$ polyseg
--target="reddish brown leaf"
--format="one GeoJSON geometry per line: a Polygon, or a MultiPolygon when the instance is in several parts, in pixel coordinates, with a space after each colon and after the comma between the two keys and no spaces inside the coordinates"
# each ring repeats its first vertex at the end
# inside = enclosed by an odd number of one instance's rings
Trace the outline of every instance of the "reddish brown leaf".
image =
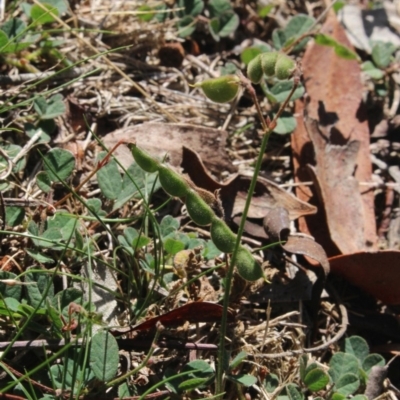
{"type": "MultiPolygon", "coordinates": [[[[311,99],[308,111],[311,118],[318,120],[321,127],[335,124],[335,136],[330,137],[326,144],[333,142],[342,146],[349,142],[355,141],[359,142],[359,150],[356,155],[355,178],[360,182],[366,182],[371,181],[371,164],[368,156],[369,152],[369,134],[367,122],[365,116],[365,108],[362,103],[362,88],[360,76],[360,68],[357,62],[339,58],[331,47],[320,46],[315,43],[308,47],[302,62],[306,90],[311,99]]],[[[314,236],[323,246],[329,255],[335,255],[341,253],[332,241],[328,232],[322,207],[327,206],[317,201],[317,192],[305,186],[297,188],[297,196],[304,201],[309,201],[313,204],[319,204],[320,213],[313,217],[307,217],[298,221],[301,230],[314,236]]],[[[307,164],[314,164],[314,157],[311,142],[302,119],[304,104],[300,101],[296,101],[296,110],[298,117],[297,129],[292,136],[292,146],[294,154],[295,175],[298,182],[311,180],[311,176],[307,170],[307,164]]],[[[362,226],[350,225],[350,232],[360,231],[363,236],[361,248],[375,249],[376,243],[376,233],[373,192],[358,189],[361,193],[361,206],[362,226]]],[[[321,32],[331,35],[340,43],[350,46],[344,31],[337,21],[335,16],[332,12],[328,17],[321,32]]],[[[339,198],[328,207],[335,207],[339,210],[345,210],[349,202],[348,198],[339,198]]],[[[357,246],[358,240],[350,248],[357,246]]],[[[336,237],[340,236],[339,232],[336,237]]]]}
{"type": "Polygon", "coordinates": [[[356,140],[350,141],[343,145],[331,144],[333,133],[331,129],[324,129],[314,120],[305,115],[304,123],[314,146],[316,166],[311,168],[321,203],[324,204],[327,222],[331,238],[343,254],[349,254],[364,249],[364,226],[362,201],[358,183],[353,174],[356,168],[356,159],[360,146],[360,142],[356,140]]]}
{"type": "MultiPolygon", "coordinates": [[[[222,315],[222,306],[218,304],[207,302],[192,302],[159,316],[150,319],[144,322],[132,327],[123,328],[115,330],[114,333],[121,334],[133,331],[141,331],[155,328],[157,323],[160,322],[165,327],[181,325],[187,321],[191,323],[210,322],[220,322],[222,315]]],[[[228,319],[231,323],[234,319],[234,314],[233,310],[228,310],[228,319]]]]}
{"type": "Polygon", "coordinates": [[[329,259],[332,272],[339,274],[355,285],[387,304],[400,304],[400,251],[381,251],[379,252],[361,252],[352,254],[336,256],[329,259]]]}

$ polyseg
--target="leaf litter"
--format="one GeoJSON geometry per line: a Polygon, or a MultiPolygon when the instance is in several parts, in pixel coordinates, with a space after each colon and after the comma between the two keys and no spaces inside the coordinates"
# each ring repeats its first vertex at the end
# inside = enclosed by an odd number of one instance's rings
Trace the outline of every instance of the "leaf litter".
{"type": "MultiPolygon", "coordinates": [[[[226,261],[209,240],[209,232],[190,223],[179,200],[173,199],[163,208],[166,198],[152,178],[134,168],[130,154],[121,145],[114,154],[136,183],[131,183],[127,173],[112,162],[103,165],[97,160],[100,149],[93,136],[98,135],[109,150],[122,139],[134,139],[154,156],[162,159],[167,155],[171,164],[180,169],[199,187],[214,192],[219,189],[228,223],[236,230],[242,213],[256,151],[260,141],[253,110],[245,93],[233,106],[212,104],[188,85],[219,74],[220,60],[237,62],[229,52],[216,56],[222,48],[214,43],[212,53],[203,50],[172,63],[172,68],[157,67],[157,50],[166,49],[165,36],[175,37],[173,22],[158,23],[159,30],[133,16],[103,15],[83,3],[71,12],[79,14],[81,23],[115,29],[118,35],[104,34],[102,46],[132,46],[108,54],[113,65],[87,60],[97,72],[71,84],[65,119],[40,99],[39,118],[56,118],[54,129],[45,139],[51,146],[74,155],[78,166],[73,174],[58,163],[68,154],[63,152],[47,168],[46,185],[34,184],[34,175],[41,170],[39,155],[30,148],[29,166],[19,175],[25,188],[39,190],[45,205],[62,200],[67,213],[85,218],[78,224],[52,225],[50,212],[32,202],[26,212],[30,220],[29,229],[35,248],[22,258],[28,240],[11,236],[2,240],[17,255],[5,254],[3,270],[18,273],[33,265],[42,273],[59,267],[60,251],[67,242],[91,255],[89,259],[67,252],[61,264],[65,275],[57,277],[48,290],[41,281],[40,291],[48,294],[47,313],[52,317],[53,327],[44,332],[36,324],[21,338],[34,337],[37,333],[66,332],[74,337],[80,318],[101,324],[122,326],[120,334],[133,323],[140,332],[164,324],[159,349],[143,369],[147,377],[134,376],[129,383],[137,387],[162,380],[169,368],[180,372],[184,363],[195,358],[212,359],[215,355],[221,306],[204,301],[208,289],[215,301],[222,295],[226,261]],[[160,231],[157,240],[138,223],[149,205],[156,214],[160,231]],[[75,278],[84,280],[82,291],[74,294],[80,307],[65,307],[73,301],[71,292],[66,292],[61,305],[53,290],[64,293],[75,278]],[[160,282],[152,253],[157,254],[158,245],[165,253],[165,277],[160,282]],[[65,174],[69,184],[81,198],[70,196],[57,176],[60,171],[65,174]],[[112,317],[97,315],[102,300],[113,308],[112,317]],[[181,268],[176,260],[181,251],[193,259],[181,268]],[[102,173],[90,174],[101,166],[107,173],[107,187],[101,185],[102,173]],[[83,299],[93,302],[94,309],[83,311],[83,299]],[[111,281],[106,279],[103,267],[114,269],[111,281]],[[138,196],[138,187],[145,196],[155,190],[151,198],[138,196]],[[80,272],[83,265],[89,272],[86,276],[80,272]],[[118,193],[123,186],[126,191],[122,197],[118,193]],[[116,301],[122,314],[116,315],[116,301]],[[91,290],[100,296],[91,299],[91,290]]],[[[304,84],[310,100],[307,135],[303,123],[304,105],[298,99],[296,106],[298,128],[292,136],[292,154],[286,137],[272,137],[266,154],[263,176],[259,177],[245,228],[244,242],[251,245],[271,281],[249,284],[236,276],[232,288],[229,338],[234,351],[246,350],[249,360],[240,366],[261,380],[254,387],[263,391],[264,367],[285,381],[293,378],[293,365],[302,351],[310,352],[318,358],[337,344],[347,325],[347,313],[330,289],[322,290],[329,270],[328,253],[332,271],[389,305],[398,304],[396,269],[399,256],[395,249],[378,252],[373,191],[359,184],[372,183],[367,117],[361,106],[362,92],[360,69],[356,62],[344,61],[335,56],[332,49],[310,44],[303,60],[304,84]],[[310,165],[315,177],[311,192],[306,185],[297,185],[296,196],[279,186],[283,183],[292,187],[290,165],[292,159],[298,183],[310,181],[310,165]],[[305,301],[310,310],[297,309],[296,302],[305,301]],[[314,348],[307,348],[305,336],[314,338],[314,348]],[[271,249],[259,249],[272,242],[282,242],[271,249]],[[302,236],[295,232],[297,221],[299,230],[313,236],[302,236]],[[331,144],[332,132],[342,140],[331,144]],[[258,363],[259,371],[251,368],[252,363],[258,363]]],[[[245,33],[256,36],[271,30],[271,19],[242,19],[245,33]]],[[[341,43],[348,43],[334,17],[329,15],[323,29],[341,43]]],[[[84,44],[65,31],[66,43],[73,48],[75,59],[84,59],[87,51],[84,44]]],[[[136,332],[136,349],[150,348],[154,333],[136,332]]],[[[15,290],[6,306],[17,313],[28,310],[17,304],[25,294],[15,290]]],[[[16,230],[24,232],[19,217],[8,214],[7,221],[16,230]]],[[[17,274],[4,276],[0,288],[4,293],[17,274]]],[[[286,4],[281,9],[280,19],[299,11],[286,4]]],[[[100,362],[96,377],[101,376],[101,358],[106,354],[91,355],[93,362],[100,362]]],[[[143,356],[132,351],[133,362],[140,366],[143,356]]],[[[6,324],[4,340],[10,340],[13,331],[6,324]]],[[[213,36],[226,46],[230,43],[215,31],[213,36]]],[[[36,291],[27,288],[28,295],[40,303],[36,291]]],[[[278,44],[287,32],[282,28],[274,43],[278,44]]],[[[110,379],[116,375],[115,353],[110,379]]],[[[106,348],[108,334],[100,334],[106,348]]],[[[7,95],[19,92],[11,85],[7,95]]],[[[245,395],[259,396],[250,388],[245,395]]],[[[206,390],[200,389],[197,397],[204,397],[206,390]]],[[[124,337],[117,339],[122,350],[124,337]]],[[[40,149],[46,153],[49,148],[41,144],[40,149]]],[[[338,294],[346,299],[348,292],[338,294]]],[[[6,132],[5,140],[13,136],[6,132]]]]}

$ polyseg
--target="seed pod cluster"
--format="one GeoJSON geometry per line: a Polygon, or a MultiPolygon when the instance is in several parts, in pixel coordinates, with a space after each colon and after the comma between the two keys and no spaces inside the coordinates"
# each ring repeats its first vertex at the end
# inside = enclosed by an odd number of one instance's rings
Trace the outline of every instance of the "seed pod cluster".
{"type": "Polygon", "coordinates": [[[268,52],[257,55],[254,59],[249,62],[247,69],[247,76],[252,82],[256,84],[260,82],[262,78],[263,74],[270,76],[276,76],[279,80],[289,79],[292,75],[295,69],[295,61],[291,58],[285,54],[280,52],[268,52]]]}
{"type": "MultiPolygon", "coordinates": [[[[192,220],[197,224],[201,226],[211,225],[211,237],[216,247],[223,253],[232,253],[235,249],[237,237],[223,220],[215,214],[212,203],[216,200],[210,192],[208,197],[202,193],[198,193],[195,186],[178,173],[154,159],[147,153],[134,144],[130,144],[131,151],[136,162],[141,168],[148,172],[159,172],[159,177],[161,185],[168,194],[178,197],[185,202],[188,213],[192,220]],[[213,201],[209,200],[213,198],[213,201]]],[[[239,275],[246,280],[253,281],[258,279],[264,276],[261,268],[249,250],[242,246],[240,246],[237,254],[236,265],[239,275]]]]}

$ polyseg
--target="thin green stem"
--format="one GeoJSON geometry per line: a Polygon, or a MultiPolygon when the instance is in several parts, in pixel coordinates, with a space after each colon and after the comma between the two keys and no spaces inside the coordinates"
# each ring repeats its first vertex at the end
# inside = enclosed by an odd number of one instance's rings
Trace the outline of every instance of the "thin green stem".
{"type": "Polygon", "coordinates": [[[225,280],[225,291],[223,305],[223,311],[221,321],[220,336],[218,354],[218,363],[216,379],[216,394],[223,393],[224,389],[223,378],[224,373],[225,341],[230,293],[236,259],[241,240],[244,230],[246,220],[257,181],[259,173],[261,169],[263,158],[269,139],[278,119],[284,110],[297,87],[299,83],[299,78],[295,76],[293,87],[286,100],[281,105],[273,120],[269,124],[264,118],[261,107],[256,96],[254,89],[251,84],[246,78],[242,77],[243,84],[251,95],[257,110],[257,113],[263,127],[264,133],[254,170],[240,224],[238,230],[234,252],[232,254],[225,280]]]}

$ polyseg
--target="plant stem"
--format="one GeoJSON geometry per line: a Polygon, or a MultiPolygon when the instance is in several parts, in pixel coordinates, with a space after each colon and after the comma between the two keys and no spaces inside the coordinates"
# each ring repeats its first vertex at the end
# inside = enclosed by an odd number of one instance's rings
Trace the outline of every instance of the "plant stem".
{"type": "Polygon", "coordinates": [[[221,320],[220,335],[218,354],[218,362],[216,378],[216,394],[223,393],[224,389],[223,379],[224,371],[224,365],[223,361],[225,356],[225,338],[227,326],[227,316],[229,304],[230,291],[232,282],[234,269],[237,255],[245,225],[246,220],[257,181],[259,173],[261,169],[263,158],[269,139],[278,119],[284,110],[297,87],[299,83],[299,77],[295,76],[293,87],[286,100],[281,105],[273,120],[269,123],[265,120],[255,92],[250,82],[244,77],[242,77],[243,84],[249,92],[253,100],[256,107],[258,116],[261,122],[264,132],[257,160],[255,166],[253,176],[250,185],[237,235],[235,248],[233,252],[225,280],[225,291],[223,305],[223,311],[221,320]]]}

